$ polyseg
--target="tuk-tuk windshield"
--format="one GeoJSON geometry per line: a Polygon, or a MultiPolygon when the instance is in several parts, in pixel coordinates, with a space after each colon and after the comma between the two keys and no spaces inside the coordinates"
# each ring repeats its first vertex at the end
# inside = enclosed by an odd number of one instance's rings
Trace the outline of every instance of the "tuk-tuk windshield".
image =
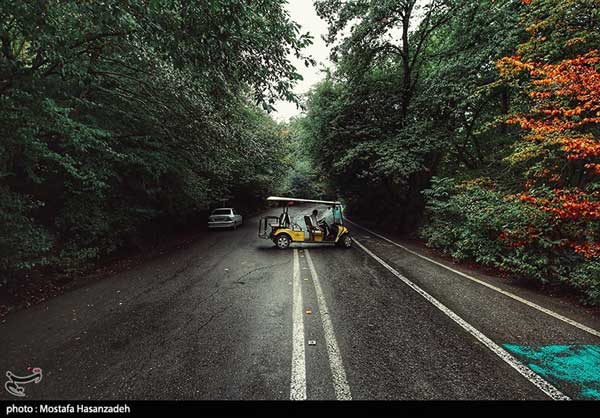
{"type": "Polygon", "coordinates": [[[322,218],[326,223],[331,224],[342,224],[342,208],[338,204],[327,209],[324,214],[322,218]]]}
{"type": "Polygon", "coordinates": [[[336,205],[334,206],[333,206],[331,211],[332,213],[333,222],[339,224],[343,224],[343,209],[341,205],[336,205]]]}

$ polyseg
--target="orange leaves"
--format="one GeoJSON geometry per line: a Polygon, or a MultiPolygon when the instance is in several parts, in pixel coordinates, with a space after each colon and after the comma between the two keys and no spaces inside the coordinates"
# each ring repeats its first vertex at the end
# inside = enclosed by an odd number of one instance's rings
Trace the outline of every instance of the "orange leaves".
{"type": "Polygon", "coordinates": [[[600,257],[600,244],[596,243],[591,243],[587,242],[582,244],[573,243],[569,243],[569,245],[576,253],[580,254],[589,259],[596,259],[600,257]]]}
{"type": "Polygon", "coordinates": [[[533,197],[526,194],[523,194],[519,196],[519,199],[523,202],[536,203],[537,201],[537,199],[533,197]]]}
{"type": "Polygon", "coordinates": [[[499,72],[502,77],[513,76],[523,71],[535,71],[535,66],[533,63],[523,62],[520,56],[513,56],[511,57],[504,57],[497,61],[496,65],[499,72]]]}
{"type": "Polygon", "coordinates": [[[600,124],[600,73],[598,69],[600,55],[596,49],[585,54],[553,64],[530,62],[524,62],[517,56],[502,58],[497,64],[500,72],[505,78],[526,72],[531,78],[529,96],[532,101],[531,114],[514,116],[506,122],[520,125],[522,129],[530,131],[526,139],[539,142],[560,143],[567,159],[572,161],[583,160],[590,175],[600,174],[600,161],[592,161],[600,156],[600,138],[581,131],[593,125],[600,124]]]}
{"type": "Polygon", "coordinates": [[[600,164],[596,163],[587,163],[589,164],[585,164],[585,168],[589,170],[591,172],[597,175],[600,175],[600,164]]]}
{"type": "Polygon", "coordinates": [[[565,42],[565,46],[568,47],[572,47],[578,44],[585,43],[586,41],[587,40],[583,37],[577,37],[569,39],[565,42]]]}
{"type": "MultiPolygon", "coordinates": [[[[505,230],[498,236],[498,240],[502,241],[506,247],[513,248],[521,248],[531,244],[532,239],[535,233],[535,229],[531,234],[529,230],[527,234],[517,231],[513,231],[505,230]]],[[[528,228],[531,230],[533,227],[528,228]]]]}
{"type": "Polygon", "coordinates": [[[532,78],[532,85],[540,88],[531,92],[531,97],[535,99],[558,97],[573,98],[580,102],[583,109],[590,111],[594,109],[600,110],[600,74],[596,67],[600,60],[600,56],[596,49],[584,54],[571,59],[566,59],[557,64],[547,64],[532,62],[523,62],[520,56],[505,57],[499,60],[496,64],[501,76],[515,75],[526,71],[532,78]]]}
{"type": "Polygon", "coordinates": [[[581,192],[574,192],[559,190],[555,190],[556,198],[550,202],[551,206],[547,209],[564,219],[571,219],[575,220],[579,219],[590,220],[600,220],[600,201],[590,201],[588,195],[581,192]]]}
{"type": "MultiPolygon", "coordinates": [[[[526,132],[508,161],[530,162],[522,193],[517,197],[525,204],[549,214],[547,229],[543,233],[547,244],[556,245],[588,258],[600,258],[600,192],[598,187],[586,187],[597,183],[600,172],[600,53],[595,49],[577,56],[549,62],[523,60],[522,56],[541,57],[548,59],[566,55],[550,53],[552,46],[562,45],[580,52],[588,41],[581,36],[582,31],[571,30],[573,23],[570,19],[574,7],[566,7],[563,14],[554,16],[538,13],[546,7],[540,2],[530,10],[537,10],[531,15],[540,18],[526,28],[532,39],[520,46],[517,55],[497,60],[497,68],[502,78],[510,82],[510,86],[522,89],[529,104],[529,111],[509,117],[506,123],[520,126],[526,132]],[[563,29],[567,37],[556,43],[555,34],[563,29]]],[[[532,231],[505,231],[497,238],[509,247],[534,246],[532,231]]],[[[529,4],[533,0],[522,0],[522,4],[529,4]]],[[[551,4],[562,5],[557,1],[551,4]]]]}
{"type": "MultiPolygon", "coordinates": [[[[536,206],[545,211],[554,215],[555,220],[554,225],[558,227],[571,225],[575,222],[582,226],[593,221],[600,221],[600,193],[588,194],[575,190],[568,191],[557,189],[553,191],[553,197],[549,198],[540,198],[524,193],[519,196],[521,201],[529,203],[536,206]]],[[[595,258],[600,256],[600,243],[596,242],[591,242],[584,238],[586,236],[579,234],[584,232],[582,228],[574,237],[562,242],[561,246],[571,248],[574,252],[590,259],[595,258]]],[[[526,241],[511,239],[507,234],[503,233],[498,239],[506,242],[508,246],[515,247],[514,243],[524,244],[526,241]]],[[[533,236],[534,232],[527,230],[527,236],[533,236]]]]}
{"type": "Polygon", "coordinates": [[[592,134],[583,134],[578,136],[561,138],[561,141],[563,148],[567,155],[567,159],[572,160],[582,160],[596,157],[600,157],[600,142],[595,139],[592,134]]]}
{"type": "Polygon", "coordinates": [[[534,91],[530,93],[531,98],[536,99],[547,99],[551,97],[552,97],[552,93],[548,92],[544,92],[534,91]]]}
{"type": "Polygon", "coordinates": [[[591,199],[599,197],[578,191],[571,191],[556,189],[553,192],[554,196],[549,199],[535,197],[525,193],[520,196],[520,201],[531,203],[552,214],[557,218],[561,220],[582,220],[587,221],[600,220],[600,201],[591,199]]]}
{"type": "MultiPolygon", "coordinates": [[[[583,107],[579,106],[578,106],[573,109],[567,109],[562,111],[563,114],[567,117],[571,117],[581,115],[585,110],[583,107]]],[[[560,115],[560,110],[559,113],[560,115]]]]}

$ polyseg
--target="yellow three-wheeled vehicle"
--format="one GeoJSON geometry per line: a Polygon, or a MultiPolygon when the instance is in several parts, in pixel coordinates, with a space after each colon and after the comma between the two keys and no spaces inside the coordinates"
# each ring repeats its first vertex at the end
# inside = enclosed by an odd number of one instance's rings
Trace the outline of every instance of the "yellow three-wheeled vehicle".
{"type": "Polygon", "coordinates": [[[328,201],[292,198],[278,197],[271,196],[266,200],[286,203],[280,216],[270,216],[262,217],[259,224],[259,238],[272,240],[279,249],[287,249],[292,242],[303,243],[329,243],[345,248],[351,248],[352,240],[348,228],[343,223],[342,204],[338,201],[328,201]],[[320,220],[314,216],[304,215],[304,228],[289,218],[289,204],[316,204],[329,206],[329,223],[324,216],[320,220]]]}

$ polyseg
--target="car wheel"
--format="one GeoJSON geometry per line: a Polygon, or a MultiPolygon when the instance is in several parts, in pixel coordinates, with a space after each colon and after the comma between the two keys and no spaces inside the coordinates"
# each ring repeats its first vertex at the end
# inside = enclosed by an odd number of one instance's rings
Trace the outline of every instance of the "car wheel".
{"type": "Polygon", "coordinates": [[[291,240],[289,236],[285,234],[282,234],[277,237],[275,241],[276,245],[279,249],[288,249],[291,243],[291,240]]]}

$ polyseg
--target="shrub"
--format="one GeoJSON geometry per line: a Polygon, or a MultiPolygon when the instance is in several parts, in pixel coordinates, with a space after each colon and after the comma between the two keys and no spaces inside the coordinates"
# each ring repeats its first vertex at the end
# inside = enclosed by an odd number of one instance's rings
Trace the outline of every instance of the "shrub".
{"type": "Polygon", "coordinates": [[[426,222],[420,233],[429,246],[436,248],[458,260],[470,260],[500,269],[515,277],[534,279],[543,283],[564,283],[585,293],[589,302],[600,304],[600,262],[582,257],[564,244],[566,240],[554,226],[550,214],[522,201],[515,196],[498,191],[491,180],[483,178],[457,183],[453,178],[433,178],[430,188],[424,191],[426,202],[426,222]]]}

